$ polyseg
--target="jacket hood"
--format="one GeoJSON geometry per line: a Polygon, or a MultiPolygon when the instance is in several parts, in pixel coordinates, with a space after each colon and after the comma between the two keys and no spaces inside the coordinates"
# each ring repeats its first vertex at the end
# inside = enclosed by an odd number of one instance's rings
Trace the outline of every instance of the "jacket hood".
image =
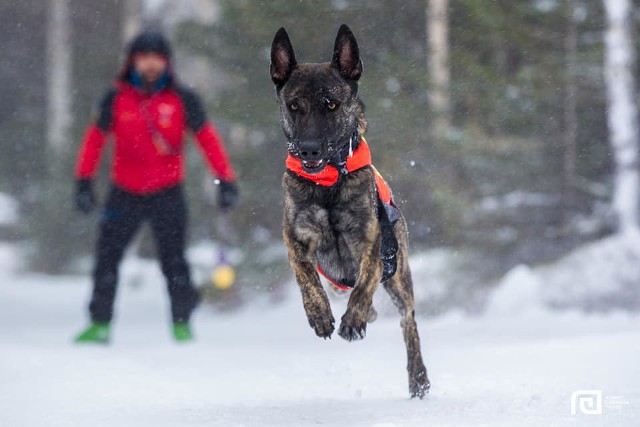
{"type": "Polygon", "coordinates": [[[152,52],[157,53],[167,58],[168,64],[167,71],[161,83],[163,87],[174,83],[175,78],[172,65],[172,50],[169,42],[161,32],[154,30],[145,30],[140,33],[129,43],[125,60],[118,75],[118,80],[138,86],[140,85],[133,67],[133,59],[135,55],[139,53],[152,52]]]}

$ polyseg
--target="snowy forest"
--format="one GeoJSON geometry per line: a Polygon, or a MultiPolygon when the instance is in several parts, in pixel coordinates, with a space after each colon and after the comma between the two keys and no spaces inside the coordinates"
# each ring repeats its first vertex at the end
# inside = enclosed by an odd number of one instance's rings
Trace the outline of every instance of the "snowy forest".
{"type": "Polygon", "coordinates": [[[0,383],[10,383],[10,390],[0,390],[0,426],[61,425],[429,425],[565,425],[578,416],[579,425],[636,425],[640,406],[640,322],[640,141],[638,111],[640,5],[633,0],[329,0],[325,1],[243,0],[1,0],[0,84],[3,99],[0,115],[0,249],[0,349],[0,383]],[[382,319],[371,325],[364,343],[322,343],[308,328],[282,236],[283,190],[286,150],[269,69],[271,42],[279,27],[287,28],[299,62],[330,62],[337,29],[347,23],[358,40],[364,71],[359,87],[369,126],[366,136],[376,168],[385,176],[408,223],[417,319],[433,389],[425,402],[406,402],[404,357],[396,310],[381,291],[373,299],[382,319]],[[150,227],[143,227],[126,252],[118,293],[118,323],[113,353],[80,353],[68,340],[85,319],[100,213],[110,187],[110,146],[102,158],[95,184],[98,210],[87,216],[74,210],[75,166],[84,133],[96,115],[99,101],[121,70],[129,41],[144,28],[160,29],[171,43],[176,77],[201,97],[208,117],[218,128],[237,173],[240,198],[224,231],[220,231],[214,179],[195,143],[186,143],[186,190],[189,215],[187,253],[195,285],[201,286],[204,299],[195,327],[198,347],[176,349],[156,324],[165,322],[167,301],[150,227]],[[226,246],[236,275],[232,287],[219,290],[208,283],[222,245],[226,246]],[[600,390],[601,418],[572,413],[573,392],[600,390]],[[27,414],[28,397],[35,388],[41,410],[27,414]],[[135,391],[131,384],[156,386],[156,390],[135,391]],[[92,362],[111,370],[111,374],[92,371],[92,362]],[[80,401],[79,410],[63,396],[80,401]]]}
{"type": "MultiPolygon", "coordinates": [[[[28,245],[28,270],[57,274],[88,272],[95,239],[95,217],[86,218],[73,211],[73,167],[82,135],[100,98],[120,68],[126,43],[140,27],[163,28],[174,45],[177,77],[204,97],[209,116],[220,130],[240,175],[241,205],[234,211],[231,237],[242,272],[238,282],[249,298],[256,292],[275,290],[290,279],[281,242],[283,146],[277,111],[267,73],[269,44],[275,27],[284,26],[296,37],[300,57],[309,62],[329,60],[331,39],[338,22],[349,22],[359,37],[366,71],[360,88],[370,126],[367,137],[375,147],[374,162],[386,176],[410,224],[411,245],[417,251],[442,249],[453,265],[455,277],[445,278],[450,293],[463,292],[467,301],[446,301],[480,309],[486,288],[518,264],[534,266],[555,261],[581,246],[637,224],[635,174],[623,165],[636,163],[635,155],[626,159],[636,133],[607,127],[635,127],[635,56],[618,59],[611,45],[612,64],[605,63],[607,18],[601,1],[470,1],[449,2],[302,2],[294,7],[288,2],[163,1],[129,2],[4,2],[4,60],[1,69],[5,100],[0,131],[7,150],[1,160],[2,192],[14,205],[14,220],[2,223],[2,237],[28,245]],[[628,98],[608,106],[607,89],[628,98]],[[626,81],[610,76],[610,89],[604,76],[626,72],[626,81]],[[606,114],[620,109],[608,123],[606,114]]],[[[196,150],[190,148],[187,185],[190,198],[190,242],[194,245],[216,239],[211,223],[217,212],[207,202],[208,172],[196,150]]],[[[132,251],[143,257],[153,256],[153,244],[143,232],[132,251]]],[[[104,201],[109,182],[107,160],[103,161],[97,200],[104,201]]],[[[629,32],[639,13],[634,9],[626,17],[629,32]]],[[[639,306],[640,297],[618,303],[639,306]]],[[[444,309],[442,300],[433,305],[444,309]]]]}

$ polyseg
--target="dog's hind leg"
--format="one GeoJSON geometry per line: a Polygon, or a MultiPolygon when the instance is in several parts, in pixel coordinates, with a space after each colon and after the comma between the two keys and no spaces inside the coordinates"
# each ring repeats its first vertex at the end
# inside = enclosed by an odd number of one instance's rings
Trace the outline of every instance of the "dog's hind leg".
{"type": "Polygon", "coordinates": [[[418,397],[422,399],[429,390],[430,384],[422,358],[420,343],[414,311],[414,300],[412,278],[407,259],[407,251],[406,238],[400,244],[400,249],[398,255],[398,270],[395,275],[382,284],[399,310],[401,315],[401,325],[407,351],[408,363],[407,367],[409,379],[409,389],[411,397],[418,397]]]}
{"type": "Polygon", "coordinates": [[[383,284],[384,287],[391,297],[393,301],[398,308],[402,317],[401,322],[407,353],[408,363],[407,367],[409,379],[409,388],[411,397],[416,397],[423,398],[430,388],[430,383],[427,376],[427,372],[423,362],[421,354],[420,341],[417,329],[415,318],[411,275],[409,269],[399,272],[383,284]]]}
{"type": "Polygon", "coordinates": [[[378,316],[377,310],[374,307],[373,305],[372,305],[367,316],[367,323],[374,323],[378,316]]]}

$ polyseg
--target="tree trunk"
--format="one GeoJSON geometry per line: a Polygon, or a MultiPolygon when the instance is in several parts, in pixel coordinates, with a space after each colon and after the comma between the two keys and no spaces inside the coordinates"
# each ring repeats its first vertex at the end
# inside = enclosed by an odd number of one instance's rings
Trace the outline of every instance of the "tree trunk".
{"type": "Polygon", "coordinates": [[[430,85],[429,90],[429,100],[432,117],[432,134],[436,142],[443,142],[449,138],[451,122],[450,99],[450,81],[449,58],[448,27],[448,0],[428,0],[426,15],[428,47],[428,65],[430,85]]]}
{"type": "Polygon", "coordinates": [[[567,0],[566,4],[567,18],[567,31],[565,39],[565,85],[564,108],[564,133],[563,137],[564,147],[563,172],[563,221],[565,224],[569,221],[576,203],[575,198],[576,170],[577,140],[578,122],[576,108],[577,87],[576,83],[577,53],[577,26],[575,6],[575,0],[567,0]]]}
{"type": "Polygon", "coordinates": [[[47,137],[48,147],[55,153],[60,153],[69,143],[72,115],[71,109],[72,99],[71,81],[72,63],[72,50],[70,36],[70,19],[69,0],[50,0],[48,12],[47,33],[47,82],[48,94],[47,117],[47,137]]]}
{"type": "Polygon", "coordinates": [[[122,21],[122,40],[124,46],[131,41],[138,33],[142,28],[142,4],[140,0],[124,0],[121,5],[122,21]]]}
{"type": "Polygon", "coordinates": [[[615,165],[614,190],[612,205],[618,221],[618,232],[625,232],[638,229],[639,188],[640,182],[638,168],[638,129],[636,95],[634,79],[635,67],[635,54],[632,36],[632,7],[631,0],[604,0],[608,24],[605,36],[605,76],[608,100],[608,124],[615,165]]]}

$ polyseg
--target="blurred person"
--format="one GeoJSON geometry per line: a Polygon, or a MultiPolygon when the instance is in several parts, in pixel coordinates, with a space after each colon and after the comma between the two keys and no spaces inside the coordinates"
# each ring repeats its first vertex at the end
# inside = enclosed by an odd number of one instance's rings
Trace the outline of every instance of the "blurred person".
{"type": "Polygon", "coordinates": [[[192,313],[199,301],[199,296],[191,281],[189,267],[185,259],[185,233],[187,210],[182,184],[185,173],[183,149],[186,132],[192,132],[211,170],[219,179],[218,203],[223,211],[236,205],[238,196],[235,173],[217,130],[208,120],[198,96],[178,83],[172,68],[170,44],[160,32],[145,30],[133,39],[128,47],[126,60],[115,83],[102,99],[95,121],[89,125],[79,150],[75,173],[77,184],[75,203],[77,211],[87,214],[95,209],[96,203],[92,185],[102,153],[111,135],[115,145],[111,162],[111,188],[101,217],[93,277],[93,290],[89,306],[91,325],[75,338],[76,342],[107,343],[110,337],[119,266],[126,248],[143,221],[149,221],[155,238],[161,268],[166,280],[171,303],[172,333],[176,341],[187,341],[193,338],[189,322],[192,313]]]}

